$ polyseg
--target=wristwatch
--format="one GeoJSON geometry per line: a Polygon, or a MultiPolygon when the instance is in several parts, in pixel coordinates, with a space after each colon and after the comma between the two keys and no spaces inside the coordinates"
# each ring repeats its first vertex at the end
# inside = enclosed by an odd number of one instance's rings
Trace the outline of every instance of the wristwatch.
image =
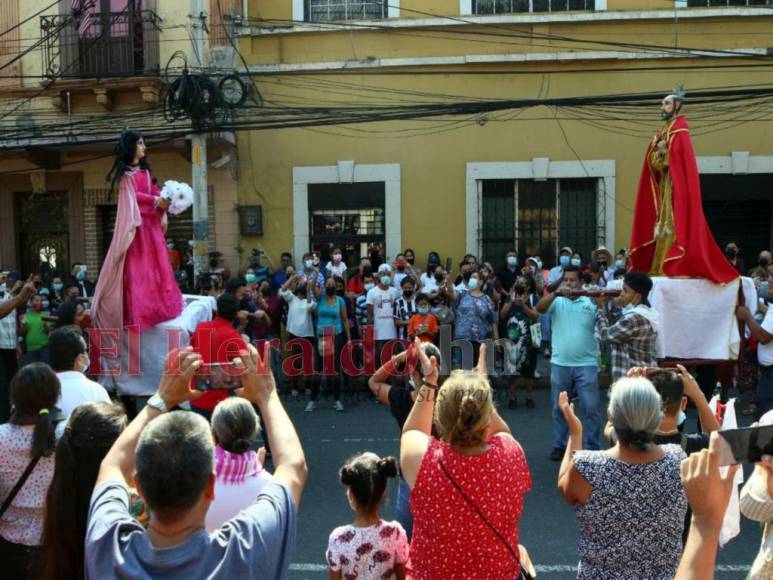
{"type": "Polygon", "coordinates": [[[157,410],[162,414],[167,412],[168,410],[166,403],[160,395],[156,393],[147,401],[147,406],[148,406],[157,410]]]}

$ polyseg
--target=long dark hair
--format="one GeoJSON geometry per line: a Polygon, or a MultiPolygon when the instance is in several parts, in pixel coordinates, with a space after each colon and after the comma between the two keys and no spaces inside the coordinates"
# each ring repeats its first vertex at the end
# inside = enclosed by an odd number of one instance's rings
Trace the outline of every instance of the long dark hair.
{"type": "Polygon", "coordinates": [[[40,571],[40,579],[53,580],[59,578],[84,578],[84,544],[90,499],[102,460],[127,424],[126,414],[120,406],[108,403],[83,403],[73,411],[63,435],[57,444],[53,479],[47,493],[40,571]]]}
{"type": "MultiPolygon", "coordinates": [[[[113,191],[125,173],[132,168],[136,157],[137,142],[144,137],[140,132],[126,128],[121,134],[119,141],[114,148],[115,158],[114,163],[106,178],[111,184],[111,188],[113,191]]],[[[150,171],[150,167],[146,155],[139,162],[139,168],[150,171]]]]}
{"type": "Polygon", "coordinates": [[[10,422],[17,425],[27,425],[35,423],[30,454],[33,457],[37,455],[50,456],[55,450],[54,416],[57,411],[55,407],[59,397],[61,388],[59,380],[55,372],[46,363],[32,363],[21,368],[12,379],[10,385],[10,399],[13,406],[13,411],[10,422]]]}

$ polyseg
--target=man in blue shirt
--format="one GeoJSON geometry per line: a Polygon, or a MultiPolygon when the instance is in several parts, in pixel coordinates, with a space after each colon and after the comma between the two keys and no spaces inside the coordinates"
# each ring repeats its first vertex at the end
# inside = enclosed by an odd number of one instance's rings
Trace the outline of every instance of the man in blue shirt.
{"type": "Polygon", "coordinates": [[[188,349],[170,352],[157,393],[120,436],[102,461],[92,497],[85,541],[85,578],[161,578],[188,579],[217,577],[230,578],[286,578],[296,538],[297,512],[307,473],[304,454],[297,434],[279,399],[270,366],[270,346],[267,341],[261,357],[251,345],[241,360],[244,367],[240,395],[258,406],[265,420],[264,425],[271,439],[275,471],[272,479],[249,506],[211,535],[205,530],[205,517],[215,494],[214,443],[208,422],[199,415],[184,411],[169,411],[180,404],[198,397],[202,393],[189,389],[190,381],[201,364],[201,356],[188,349]],[[129,513],[129,482],[133,479],[151,515],[148,530],[144,529],[129,513]]]}
{"type": "Polygon", "coordinates": [[[563,268],[563,282],[559,289],[542,298],[537,307],[538,312],[550,314],[552,331],[551,382],[551,396],[553,407],[553,447],[550,457],[553,461],[561,461],[567,442],[568,428],[558,404],[559,393],[567,391],[571,400],[579,397],[585,416],[584,449],[600,449],[600,438],[602,423],[602,415],[598,382],[597,347],[594,332],[597,305],[588,297],[572,297],[571,291],[582,287],[579,267],[570,265],[563,268]]]}

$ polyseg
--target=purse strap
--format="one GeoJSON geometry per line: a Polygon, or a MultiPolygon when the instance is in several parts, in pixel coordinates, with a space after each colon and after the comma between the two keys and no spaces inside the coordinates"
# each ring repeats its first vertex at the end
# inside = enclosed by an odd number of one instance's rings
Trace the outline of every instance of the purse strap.
{"type": "Polygon", "coordinates": [[[523,572],[524,569],[518,555],[511,545],[501,533],[496,528],[480,510],[476,505],[463,490],[453,477],[449,473],[443,461],[439,459],[439,466],[443,472],[459,493],[497,537],[507,548],[523,572]]]}
{"type": "Polygon", "coordinates": [[[13,502],[13,501],[31,474],[41,457],[39,454],[31,458],[31,459],[24,471],[0,507],[0,519],[13,502]]]}

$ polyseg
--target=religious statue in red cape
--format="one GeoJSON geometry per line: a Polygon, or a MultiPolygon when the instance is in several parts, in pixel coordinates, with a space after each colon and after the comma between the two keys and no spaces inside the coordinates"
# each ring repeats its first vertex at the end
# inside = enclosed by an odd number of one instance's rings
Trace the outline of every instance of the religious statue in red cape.
{"type": "Polygon", "coordinates": [[[720,284],[726,284],[738,278],[738,274],[718,246],[707,224],[703,211],[697,162],[685,117],[679,114],[683,100],[681,91],[663,98],[661,115],[667,124],[655,135],[647,149],[640,179],[634,215],[630,251],[630,266],[632,270],[646,272],[654,276],[665,276],[673,278],[704,278],[720,284]]]}

